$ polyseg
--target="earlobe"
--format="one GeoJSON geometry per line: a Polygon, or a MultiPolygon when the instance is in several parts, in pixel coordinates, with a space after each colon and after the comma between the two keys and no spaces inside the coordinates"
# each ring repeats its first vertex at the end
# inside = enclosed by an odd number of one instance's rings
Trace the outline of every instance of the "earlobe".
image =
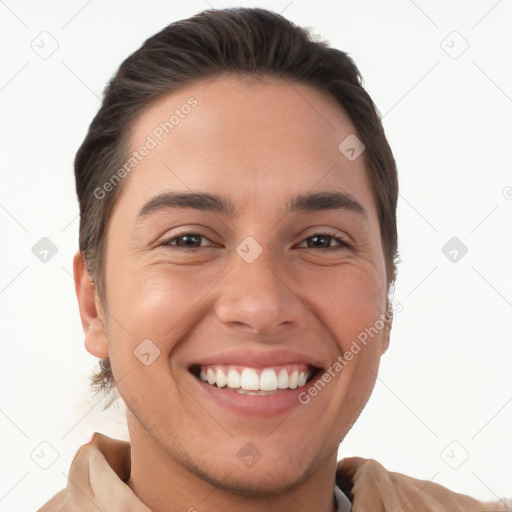
{"type": "Polygon", "coordinates": [[[390,341],[390,334],[392,321],[390,320],[386,322],[386,323],[383,334],[381,350],[381,355],[384,355],[387,350],[388,350],[390,341]]]}
{"type": "Polygon", "coordinates": [[[81,320],[85,338],[85,346],[88,352],[99,358],[108,358],[108,347],[104,321],[104,314],[97,294],[96,287],[89,275],[86,268],[85,261],[79,250],[74,256],[73,265],[73,270],[75,282],[75,290],[78,302],[81,320]]]}

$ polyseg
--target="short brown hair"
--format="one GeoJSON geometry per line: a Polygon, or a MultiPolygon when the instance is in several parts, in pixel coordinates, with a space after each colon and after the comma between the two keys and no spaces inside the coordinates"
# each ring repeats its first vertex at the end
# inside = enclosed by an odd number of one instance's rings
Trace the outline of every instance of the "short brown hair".
{"type": "MultiPolygon", "coordinates": [[[[376,202],[386,266],[388,291],[396,276],[397,250],[396,208],[398,192],[398,181],[395,161],[388,143],[375,105],[363,87],[360,73],[354,62],[345,52],[329,47],[326,42],[319,41],[307,31],[273,12],[255,7],[204,11],[190,18],[172,23],[152,37],[124,61],[105,89],[101,107],[90,125],[88,133],[77,153],[75,161],[76,188],[80,206],[79,248],[101,300],[105,299],[104,257],[106,249],[106,229],[110,214],[122,187],[122,182],[108,193],[98,197],[97,191],[119,170],[127,156],[130,130],[138,114],[156,100],[189,84],[227,73],[275,77],[308,85],[332,96],[348,115],[365,147],[365,155],[374,198],[376,202]]],[[[99,372],[92,377],[93,387],[106,392],[116,391],[109,359],[101,359],[99,372]]]]}

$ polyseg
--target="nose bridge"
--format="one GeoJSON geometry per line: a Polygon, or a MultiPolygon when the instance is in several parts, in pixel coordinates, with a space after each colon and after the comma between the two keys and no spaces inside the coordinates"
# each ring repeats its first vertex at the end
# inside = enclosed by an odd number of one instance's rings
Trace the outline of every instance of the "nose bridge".
{"type": "Polygon", "coordinates": [[[231,323],[243,324],[254,331],[268,333],[285,323],[295,323],[302,311],[302,303],[289,286],[282,266],[270,249],[261,247],[255,240],[249,237],[237,247],[236,252],[232,256],[232,269],[223,281],[221,293],[216,306],[216,312],[220,321],[226,324],[231,323]]]}

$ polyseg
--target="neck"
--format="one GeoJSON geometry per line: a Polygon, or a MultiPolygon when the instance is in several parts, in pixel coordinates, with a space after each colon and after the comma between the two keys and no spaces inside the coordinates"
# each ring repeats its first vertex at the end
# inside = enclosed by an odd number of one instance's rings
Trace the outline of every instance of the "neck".
{"type": "MultiPolygon", "coordinates": [[[[295,512],[300,509],[310,512],[336,512],[334,501],[334,482],[336,467],[336,454],[320,465],[319,469],[291,488],[284,488],[269,495],[263,488],[260,492],[255,491],[249,496],[238,493],[222,483],[229,479],[231,473],[227,474],[220,485],[215,486],[201,475],[195,473],[179,462],[160,446],[152,438],[132,417],[128,422],[131,442],[131,473],[127,484],[138,498],[153,512],[238,512],[242,510],[246,512],[295,512]]],[[[274,479],[276,483],[280,475],[275,475],[274,479]]]]}

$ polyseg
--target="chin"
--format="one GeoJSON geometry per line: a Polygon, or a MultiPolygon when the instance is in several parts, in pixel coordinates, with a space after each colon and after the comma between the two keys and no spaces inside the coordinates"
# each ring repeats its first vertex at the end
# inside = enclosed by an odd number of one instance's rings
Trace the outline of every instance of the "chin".
{"type": "Polygon", "coordinates": [[[211,471],[207,471],[197,468],[195,472],[200,478],[219,490],[238,496],[252,498],[274,497],[282,495],[291,491],[303,483],[308,478],[309,474],[296,466],[286,468],[282,467],[278,468],[271,464],[259,466],[258,464],[251,468],[244,468],[242,471],[231,463],[226,465],[226,468],[211,468],[211,471]]]}
{"type": "Polygon", "coordinates": [[[272,447],[273,443],[269,443],[259,451],[255,445],[262,445],[261,440],[247,441],[238,438],[230,439],[229,443],[221,447],[217,443],[207,446],[203,446],[203,450],[189,447],[183,444],[178,436],[159,443],[171,458],[193,476],[217,489],[235,495],[249,497],[266,497],[278,496],[290,491],[299,486],[314,473],[314,462],[308,460],[307,454],[301,453],[296,447],[279,450],[272,447]],[[203,454],[199,459],[198,452],[203,454]],[[265,452],[270,454],[265,457],[265,452]],[[290,454],[297,458],[291,458],[290,454]]]}

